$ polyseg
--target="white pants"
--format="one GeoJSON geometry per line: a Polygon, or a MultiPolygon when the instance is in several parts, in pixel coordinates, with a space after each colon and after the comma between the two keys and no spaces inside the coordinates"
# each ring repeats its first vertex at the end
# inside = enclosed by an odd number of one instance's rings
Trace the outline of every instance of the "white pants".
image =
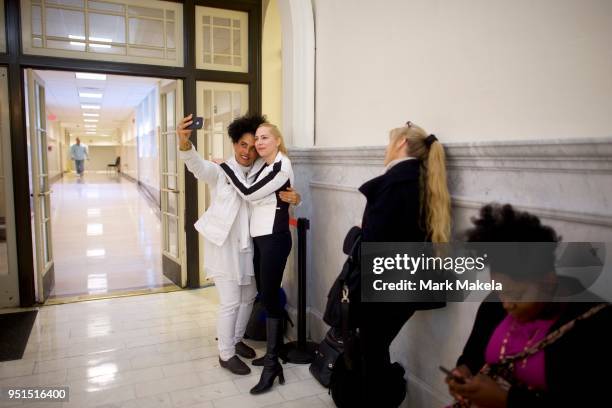
{"type": "Polygon", "coordinates": [[[252,309],[257,292],[255,281],[253,277],[250,284],[246,285],[238,285],[237,281],[216,279],[215,283],[219,296],[220,303],[218,313],[217,332],[219,353],[222,360],[226,361],[235,355],[235,344],[242,340],[252,309]]]}

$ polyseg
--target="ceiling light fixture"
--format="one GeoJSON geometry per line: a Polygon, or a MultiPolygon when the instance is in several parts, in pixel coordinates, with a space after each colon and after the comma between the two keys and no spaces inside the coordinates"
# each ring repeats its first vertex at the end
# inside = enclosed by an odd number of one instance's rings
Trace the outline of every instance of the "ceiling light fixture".
{"type": "Polygon", "coordinates": [[[98,122],[98,119],[83,119],[84,122],[98,122]]]}
{"type": "Polygon", "coordinates": [[[83,116],[95,117],[99,117],[99,114],[97,113],[91,113],[85,112],[84,111],[83,116]]]}
{"type": "Polygon", "coordinates": [[[82,104],[81,107],[83,109],[90,109],[99,110],[101,108],[100,105],[82,104]]]}
{"type": "Polygon", "coordinates": [[[106,74],[86,73],[76,72],[75,75],[77,79],[82,79],[101,80],[106,80],[106,74]]]}
{"type": "Polygon", "coordinates": [[[83,92],[79,92],[79,97],[86,98],[102,98],[103,94],[101,93],[93,93],[83,92]]]}

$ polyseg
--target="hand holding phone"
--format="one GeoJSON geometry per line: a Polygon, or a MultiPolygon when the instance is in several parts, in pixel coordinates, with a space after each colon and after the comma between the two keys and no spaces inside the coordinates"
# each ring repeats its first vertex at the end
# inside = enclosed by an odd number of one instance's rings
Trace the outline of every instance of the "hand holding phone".
{"type": "Polygon", "coordinates": [[[198,117],[194,115],[196,114],[192,114],[192,123],[188,126],[186,128],[191,130],[200,129],[203,127],[203,117],[198,117]]]}
{"type": "Polygon", "coordinates": [[[455,374],[450,370],[442,366],[439,366],[439,369],[446,374],[447,374],[448,377],[453,379],[456,382],[460,384],[465,384],[465,378],[456,374],[455,374]]]}

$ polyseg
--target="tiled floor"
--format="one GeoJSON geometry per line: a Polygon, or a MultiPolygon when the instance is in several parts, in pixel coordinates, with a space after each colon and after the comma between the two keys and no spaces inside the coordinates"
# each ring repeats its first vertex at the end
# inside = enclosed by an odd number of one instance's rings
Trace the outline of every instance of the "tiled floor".
{"type": "MultiPolygon", "coordinates": [[[[258,396],[251,396],[248,391],[258,380],[262,368],[254,367],[251,376],[236,376],[219,367],[215,335],[217,301],[215,288],[210,288],[41,307],[22,360],[0,363],[0,386],[70,386],[70,401],[66,403],[34,403],[16,406],[39,408],[47,407],[162,408],[240,408],[261,407],[294,408],[321,408],[334,406],[326,390],[311,377],[307,365],[284,364],[286,383],[280,386],[277,381],[272,391],[258,396]]],[[[264,343],[251,343],[261,356],[264,343]]],[[[13,407],[7,403],[0,402],[0,407],[13,407]]]]}
{"type": "Polygon", "coordinates": [[[52,186],[52,239],[55,264],[55,288],[51,296],[73,296],[87,294],[102,294],[120,290],[163,286],[172,283],[162,274],[160,221],[155,211],[134,183],[115,175],[86,173],[82,180],[72,174],[67,174],[52,186]]]}

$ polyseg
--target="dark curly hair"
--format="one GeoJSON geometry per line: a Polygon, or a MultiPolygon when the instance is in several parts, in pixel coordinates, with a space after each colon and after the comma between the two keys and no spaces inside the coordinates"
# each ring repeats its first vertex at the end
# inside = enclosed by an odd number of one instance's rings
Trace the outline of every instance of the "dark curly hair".
{"type": "Polygon", "coordinates": [[[472,218],[473,227],[466,232],[467,241],[472,242],[558,242],[562,239],[557,234],[554,229],[548,226],[542,225],[539,218],[527,212],[517,211],[509,204],[502,205],[498,204],[488,204],[480,209],[478,218],[472,218]]]}
{"type": "Polygon", "coordinates": [[[260,115],[246,115],[232,121],[228,127],[228,132],[229,136],[233,143],[237,143],[240,139],[245,133],[250,133],[254,135],[258,127],[262,124],[267,122],[266,116],[260,115]]]}
{"type": "Polygon", "coordinates": [[[530,244],[498,245],[490,245],[489,253],[492,270],[521,279],[530,279],[554,271],[556,243],[562,240],[553,228],[543,225],[538,217],[526,212],[516,210],[510,205],[488,204],[480,209],[479,217],[471,219],[474,227],[466,231],[466,241],[471,242],[526,242],[530,244]]]}

